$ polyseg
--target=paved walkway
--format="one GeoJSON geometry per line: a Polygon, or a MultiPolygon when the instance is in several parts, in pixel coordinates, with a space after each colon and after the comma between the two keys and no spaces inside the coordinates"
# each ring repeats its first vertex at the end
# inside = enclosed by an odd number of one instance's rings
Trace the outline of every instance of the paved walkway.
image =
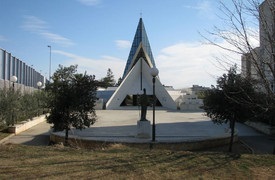
{"type": "MultiPolygon", "coordinates": [[[[156,140],[160,142],[175,141],[174,142],[206,139],[210,138],[225,137],[231,135],[227,132],[228,126],[226,125],[217,125],[212,123],[208,117],[203,116],[203,112],[184,112],[176,111],[156,110],[156,140]]],[[[84,139],[104,140],[132,142],[144,142],[152,140],[150,139],[144,139],[136,138],[137,126],[137,121],[140,115],[138,110],[99,110],[97,113],[98,119],[96,123],[90,128],[82,130],[74,130],[70,132],[70,136],[80,137],[84,139]]],[[[243,124],[237,123],[236,126],[238,130],[238,134],[241,140],[254,149],[255,153],[272,153],[275,140],[258,132],[251,128],[243,124]]],[[[49,141],[49,137],[50,125],[44,122],[36,126],[9,139],[6,143],[10,143],[30,145],[48,145],[49,141]]],[[[148,110],[147,115],[148,120],[152,121],[152,110],[148,110]]]]}
{"type": "Polygon", "coordinates": [[[244,124],[238,123],[236,123],[236,128],[238,129],[238,133],[239,139],[247,145],[252,149],[253,149],[254,153],[259,154],[267,154],[265,153],[271,154],[273,153],[273,149],[275,146],[275,137],[265,135],[265,134],[258,132],[252,128],[244,124]]]}
{"type": "Polygon", "coordinates": [[[44,146],[49,144],[50,126],[46,121],[43,122],[21,133],[14,136],[13,136],[6,141],[4,142],[7,143],[20,144],[29,145],[40,146],[44,146]]]}

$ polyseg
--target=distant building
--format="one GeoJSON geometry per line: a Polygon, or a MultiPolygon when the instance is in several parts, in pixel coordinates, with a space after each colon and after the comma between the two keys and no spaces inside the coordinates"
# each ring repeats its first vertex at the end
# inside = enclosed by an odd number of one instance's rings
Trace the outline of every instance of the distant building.
{"type": "Polygon", "coordinates": [[[201,94],[205,91],[209,89],[208,87],[198,86],[200,85],[193,85],[192,87],[178,90],[173,90],[175,91],[170,90],[168,91],[175,101],[177,105],[177,109],[183,111],[202,111],[203,101],[201,94]]]}
{"type": "Polygon", "coordinates": [[[38,82],[40,81],[44,85],[46,78],[38,72],[33,68],[14,56],[10,53],[5,50],[0,48],[0,87],[1,89],[5,88],[9,88],[12,86],[12,82],[10,80],[11,76],[15,76],[17,77],[17,81],[15,84],[15,89],[19,89],[23,92],[30,92],[34,89],[38,88],[37,83],[38,82]]]}
{"type": "Polygon", "coordinates": [[[259,80],[259,86],[257,87],[261,90],[263,86],[260,83],[261,82],[266,81],[269,85],[271,90],[275,93],[275,81],[274,77],[275,67],[275,43],[274,45],[275,39],[275,0],[265,0],[259,7],[260,40],[260,46],[243,55],[242,56],[242,76],[246,77],[250,77],[254,79],[259,80]]]}
{"type": "Polygon", "coordinates": [[[106,109],[106,104],[111,97],[114,93],[117,88],[118,87],[108,87],[107,89],[103,88],[99,88],[96,93],[97,101],[96,105],[97,104],[99,104],[97,108],[98,109],[106,109]]]}

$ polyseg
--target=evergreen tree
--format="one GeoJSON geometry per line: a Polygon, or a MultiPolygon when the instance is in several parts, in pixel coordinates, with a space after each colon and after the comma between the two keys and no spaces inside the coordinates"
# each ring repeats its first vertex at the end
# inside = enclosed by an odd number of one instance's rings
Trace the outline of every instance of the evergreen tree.
{"type": "Polygon", "coordinates": [[[50,110],[50,114],[47,118],[47,123],[52,123],[55,125],[53,127],[55,131],[60,131],[65,130],[66,133],[65,138],[65,144],[68,145],[68,132],[71,127],[74,127],[78,129],[82,129],[86,127],[90,127],[96,120],[96,116],[94,108],[96,99],[96,88],[95,76],[92,76],[84,74],[77,74],[77,66],[64,67],[59,64],[59,69],[55,72],[52,78],[53,82],[51,84],[47,85],[46,89],[49,93],[50,98],[49,99],[48,106],[50,110]]]}
{"type": "Polygon", "coordinates": [[[122,78],[120,76],[116,84],[116,86],[119,86],[122,82],[122,78]]]}
{"type": "Polygon", "coordinates": [[[204,105],[203,107],[206,113],[206,115],[212,119],[214,123],[219,123],[217,124],[226,123],[229,121],[231,132],[231,139],[229,149],[230,153],[232,151],[232,147],[234,135],[235,121],[243,121],[254,118],[254,111],[258,111],[256,110],[260,107],[256,106],[258,99],[257,93],[254,90],[252,85],[251,80],[246,79],[241,77],[241,75],[236,73],[236,65],[229,70],[227,74],[225,74],[219,78],[218,78],[216,87],[213,86],[212,89],[206,91],[204,95],[204,105]]]}
{"type": "Polygon", "coordinates": [[[109,67],[107,71],[106,77],[102,78],[99,82],[99,86],[106,88],[109,87],[113,87],[115,85],[115,81],[113,73],[111,69],[109,67]]]}

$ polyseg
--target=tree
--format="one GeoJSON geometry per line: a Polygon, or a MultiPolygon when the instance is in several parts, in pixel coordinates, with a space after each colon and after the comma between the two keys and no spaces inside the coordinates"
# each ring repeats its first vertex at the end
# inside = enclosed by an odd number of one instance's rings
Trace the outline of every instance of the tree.
{"type": "MultiPolygon", "coordinates": [[[[275,125],[274,111],[275,107],[275,42],[275,14],[274,16],[275,6],[273,0],[249,0],[245,1],[241,0],[231,0],[233,8],[230,8],[221,1],[221,12],[224,16],[221,20],[225,23],[219,26],[215,26],[213,30],[208,32],[208,35],[203,37],[211,44],[238,55],[242,57],[242,76],[246,77],[250,79],[253,87],[262,97],[263,101],[259,101],[254,105],[259,108],[258,111],[253,111],[254,117],[258,117],[259,121],[267,122],[271,125],[275,125]],[[221,44],[215,41],[217,39],[221,40],[226,43],[221,44]],[[260,31],[254,28],[256,27],[260,27],[260,31]],[[259,43],[261,47],[256,47],[259,43]]],[[[228,57],[224,59],[218,59],[219,63],[224,66],[230,63],[228,57]]],[[[249,97],[252,99],[255,97],[249,97]]]]}
{"type": "Polygon", "coordinates": [[[21,96],[21,95],[20,91],[16,91],[12,89],[1,89],[0,92],[0,119],[1,123],[0,124],[10,126],[8,125],[13,125],[17,122],[17,118],[20,114],[19,109],[20,111],[21,105],[19,100],[21,96]]]}
{"type": "Polygon", "coordinates": [[[119,77],[117,82],[116,84],[117,88],[122,82],[122,78],[120,77],[119,77]]]}
{"type": "Polygon", "coordinates": [[[229,121],[230,125],[231,133],[231,138],[229,148],[229,152],[231,152],[233,143],[234,136],[235,122],[238,121],[244,121],[253,118],[253,111],[258,109],[255,106],[257,99],[252,99],[249,97],[257,97],[256,93],[253,88],[250,82],[246,79],[236,72],[236,65],[228,71],[229,72],[218,78],[216,87],[213,86],[212,89],[205,91],[204,98],[204,104],[203,108],[205,111],[207,116],[211,118],[213,122],[218,124],[225,123],[229,121]]]}
{"type": "Polygon", "coordinates": [[[16,90],[15,90],[11,88],[8,89],[4,88],[5,89],[0,89],[0,130],[2,125],[2,127],[3,127],[16,124],[17,122],[24,121],[28,119],[30,119],[43,113],[45,112],[41,110],[44,105],[46,101],[46,96],[44,92],[45,91],[35,91],[31,93],[21,93],[20,89],[16,90]]]}
{"type": "Polygon", "coordinates": [[[115,84],[114,76],[112,70],[109,68],[108,68],[106,77],[102,78],[99,82],[99,86],[106,88],[109,87],[113,87],[115,84]]]}
{"type": "Polygon", "coordinates": [[[53,82],[47,85],[46,88],[50,96],[48,106],[50,110],[50,114],[47,118],[47,123],[53,123],[54,131],[60,131],[65,130],[65,144],[68,145],[68,132],[72,126],[78,129],[82,129],[88,127],[93,124],[96,120],[96,114],[94,109],[96,98],[96,88],[95,76],[83,74],[77,74],[77,65],[66,67],[59,65],[59,69],[57,69],[52,78],[53,82]]]}

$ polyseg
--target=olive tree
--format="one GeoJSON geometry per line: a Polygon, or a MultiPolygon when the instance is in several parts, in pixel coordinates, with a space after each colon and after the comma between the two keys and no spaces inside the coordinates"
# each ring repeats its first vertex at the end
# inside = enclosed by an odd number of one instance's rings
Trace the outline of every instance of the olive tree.
{"type": "Polygon", "coordinates": [[[7,125],[7,126],[16,124],[17,120],[17,117],[23,114],[20,114],[21,105],[19,100],[21,96],[21,93],[12,89],[1,89],[0,92],[0,120],[3,127],[3,125],[7,125]]]}
{"type": "Polygon", "coordinates": [[[65,130],[65,144],[68,145],[68,132],[72,126],[73,127],[78,129],[82,129],[88,127],[93,124],[96,120],[96,114],[94,109],[96,98],[96,88],[95,76],[91,75],[83,74],[77,74],[77,65],[72,65],[68,67],[64,67],[60,65],[54,74],[52,78],[53,82],[47,85],[46,89],[49,94],[49,98],[48,107],[50,109],[50,113],[47,118],[47,122],[53,124],[54,131],[60,131],[65,130]]]}

